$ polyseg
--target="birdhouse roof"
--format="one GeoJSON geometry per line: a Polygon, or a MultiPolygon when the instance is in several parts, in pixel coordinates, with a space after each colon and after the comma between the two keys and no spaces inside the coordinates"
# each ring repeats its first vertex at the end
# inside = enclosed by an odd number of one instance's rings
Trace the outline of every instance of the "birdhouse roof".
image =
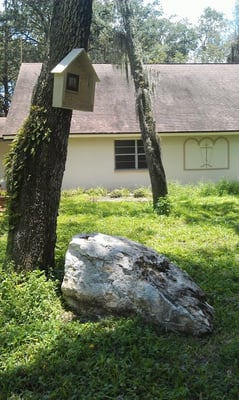
{"type": "Polygon", "coordinates": [[[79,57],[81,60],[83,66],[86,67],[89,72],[90,75],[94,75],[96,81],[100,81],[91,62],[84,48],[75,48],[62,59],[51,71],[51,73],[55,74],[59,74],[64,73],[75,60],[79,57]]]}

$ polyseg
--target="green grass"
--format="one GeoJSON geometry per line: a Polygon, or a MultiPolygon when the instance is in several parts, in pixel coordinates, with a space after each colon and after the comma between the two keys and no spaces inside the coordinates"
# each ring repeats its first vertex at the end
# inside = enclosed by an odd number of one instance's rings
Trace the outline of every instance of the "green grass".
{"type": "MultiPolygon", "coordinates": [[[[172,183],[169,188],[170,215],[159,215],[153,211],[150,197],[141,201],[125,201],[123,197],[113,201],[106,201],[104,197],[106,193],[102,188],[90,191],[78,190],[63,194],[59,214],[56,256],[57,266],[52,272],[52,279],[47,281],[43,275],[37,271],[23,275],[16,275],[13,271],[2,272],[0,283],[0,400],[108,400],[239,400],[239,196],[239,184],[223,181],[215,185],[209,184],[183,187],[172,183]],[[84,321],[71,317],[60,296],[59,285],[63,275],[64,256],[72,234],[97,232],[124,236],[149,246],[166,255],[190,274],[206,293],[209,303],[215,307],[215,329],[212,335],[201,338],[187,337],[164,332],[136,318],[105,319],[99,322],[84,321]]],[[[3,261],[6,242],[6,221],[1,216],[0,225],[0,257],[3,261]]]]}

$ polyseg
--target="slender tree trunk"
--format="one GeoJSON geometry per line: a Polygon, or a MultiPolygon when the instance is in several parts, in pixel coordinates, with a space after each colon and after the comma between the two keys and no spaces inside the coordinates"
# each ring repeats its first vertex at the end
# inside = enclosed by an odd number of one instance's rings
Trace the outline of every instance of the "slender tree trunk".
{"type": "Polygon", "coordinates": [[[9,64],[8,60],[9,60],[8,54],[9,48],[9,41],[11,37],[10,28],[8,24],[7,9],[7,0],[5,0],[4,3],[4,12],[5,14],[3,24],[3,42],[4,40],[3,47],[3,85],[4,89],[3,108],[4,116],[6,117],[8,113],[9,107],[10,94],[9,91],[9,64]]]}
{"type": "Polygon", "coordinates": [[[126,40],[127,52],[130,64],[136,92],[136,103],[142,138],[144,145],[147,163],[150,177],[153,196],[153,202],[154,208],[156,207],[160,197],[164,197],[168,194],[166,177],[162,161],[160,143],[157,137],[153,115],[149,82],[143,66],[142,59],[140,52],[141,49],[137,37],[134,24],[132,11],[128,0],[118,0],[119,7],[123,20],[124,27],[126,34],[126,40]]]}
{"type": "Polygon", "coordinates": [[[229,55],[227,59],[228,64],[229,63],[238,64],[239,62],[239,37],[237,37],[237,39],[231,46],[231,50],[229,55]]]}
{"type": "Polygon", "coordinates": [[[50,35],[50,50],[49,59],[43,68],[33,96],[31,111],[8,157],[6,169],[8,191],[10,196],[9,209],[9,230],[7,248],[7,259],[14,262],[17,269],[28,270],[39,268],[47,270],[54,265],[54,253],[56,241],[56,233],[57,219],[63,175],[65,166],[72,111],[58,108],[52,108],[53,78],[50,70],[75,47],[83,47],[87,50],[88,39],[90,30],[92,11],[92,0],[54,0],[53,13],[50,35]]]}

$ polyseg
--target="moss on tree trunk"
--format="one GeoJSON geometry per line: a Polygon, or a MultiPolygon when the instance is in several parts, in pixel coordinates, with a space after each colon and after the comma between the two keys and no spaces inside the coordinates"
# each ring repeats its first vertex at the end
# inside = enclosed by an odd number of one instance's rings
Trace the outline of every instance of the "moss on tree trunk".
{"type": "Polygon", "coordinates": [[[155,123],[153,115],[149,81],[143,65],[141,54],[141,47],[137,37],[136,28],[134,24],[133,12],[128,0],[118,0],[119,8],[122,16],[126,37],[127,52],[135,87],[136,95],[136,103],[140,127],[150,177],[153,196],[153,204],[156,209],[158,201],[161,197],[165,197],[168,194],[166,177],[162,161],[160,143],[156,133],[155,123]]]}
{"type": "Polygon", "coordinates": [[[68,139],[71,121],[72,111],[52,107],[53,78],[50,70],[75,47],[82,47],[87,48],[92,12],[92,0],[64,0],[60,1],[54,0],[53,13],[50,34],[50,50],[49,59],[43,68],[33,96],[32,106],[28,117],[13,145],[6,163],[6,172],[8,193],[10,197],[9,206],[9,230],[7,248],[7,260],[13,261],[17,269],[26,270],[32,270],[38,268],[48,271],[49,267],[53,267],[56,238],[56,228],[62,181],[66,162],[68,139]]]}

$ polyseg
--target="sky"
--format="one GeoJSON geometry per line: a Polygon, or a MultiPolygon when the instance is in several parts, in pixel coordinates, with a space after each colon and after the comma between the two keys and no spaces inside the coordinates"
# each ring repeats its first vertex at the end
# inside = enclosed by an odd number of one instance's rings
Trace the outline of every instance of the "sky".
{"type": "Polygon", "coordinates": [[[208,7],[215,9],[220,12],[223,12],[227,18],[232,19],[233,17],[233,13],[236,0],[160,0],[161,5],[166,16],[170,16],[171,15],[176,14],[182,18],[187,18],[193,23],[197,23],[198,18],[202,14],[204,9],[208,7]]]}
{"type": "MultiPolygon", "coordinates": [[[[233,17],[233,12],[236,0],[160,0],[162,7],[164,12],[167,17],[171,15],[176,14],[181,18],[187,18],[193,23],[197,23],[198,18],[202,14],[204,9],[208,7],[214,8],[218,11],[223,12],[227,18],[232,19],[233,17]]],[[[0,0],[0,10],[2,5],[3,0],[0,0]]],[[[153,0],[144,0],[149,2],[153,0]]]]}

